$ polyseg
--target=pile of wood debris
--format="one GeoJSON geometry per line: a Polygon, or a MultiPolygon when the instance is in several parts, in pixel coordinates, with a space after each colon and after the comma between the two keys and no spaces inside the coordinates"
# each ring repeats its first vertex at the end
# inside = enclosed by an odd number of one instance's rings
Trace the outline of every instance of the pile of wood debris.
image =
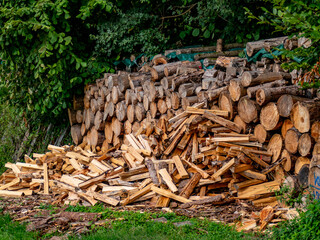
{"type": "Polygon", "coordinates": [[[42,154],[33,154],[33,159],[25,155],[25,163],[6,163],[7,170],[1,177],[0,196],[19,197],[23,195],[40,194],[59,194],[52,204],[94,204],[101,202],[114,206],[121,205],[142,204],[146,206],[196,209],[210,205],[222,205],[250,200],[250,205],[264,209],[259,213],[242,215],[238,230],[265,229],[268,224],[275,224],[284,219],[284,210],[275,197],[275,192],[284,184],[295,189],[307,187],[311,153],[319,155],[320,143],[316,143],[320,135],[320,123],[314,120],[319,118],[320,112],[316,110],[320,105],[312,91],[302,91],[295,83],[297,77],[295,73],[288,73],[281,69],[280,64],[268,59],[263,59],[255,64],[249,63],[245,59],[220,57],[215,60],[215,68],[205,71],[199,68],[201,62],[180,62],[168,63],[164,57],[158,57],[152,61],[153,66],[146,66],[136,73],[119,72],[118,74],[106,74],[105,78],[97,80],[96,84],[86,85],[83,103],[74,101],[75,108],[68,110],[72,136],[76,146],[48,146],[49,152],[42,154]]]}

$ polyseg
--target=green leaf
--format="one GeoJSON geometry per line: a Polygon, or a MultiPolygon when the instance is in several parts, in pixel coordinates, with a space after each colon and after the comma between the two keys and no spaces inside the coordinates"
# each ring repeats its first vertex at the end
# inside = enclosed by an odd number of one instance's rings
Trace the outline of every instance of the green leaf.
{"type": "Polygon", "coordinates": [[[186,33],[187,32],[183,31],[182,32],[181,31],[179,35],[181,39],[184,39],[186,37],[186,33]]]}
{"type": "Polygon", "coordinates": [[[211,31],[207,30],[205,31],[203,36],[206,38],[210,38],[211,33],[209,32],[211,31]]]}
{"type": "Polygon", "coordinates": [[[199,36],[200,32],[201,31],[197,28],[195,28],[192,32],[192,36],[196,37],[199,36]]]}

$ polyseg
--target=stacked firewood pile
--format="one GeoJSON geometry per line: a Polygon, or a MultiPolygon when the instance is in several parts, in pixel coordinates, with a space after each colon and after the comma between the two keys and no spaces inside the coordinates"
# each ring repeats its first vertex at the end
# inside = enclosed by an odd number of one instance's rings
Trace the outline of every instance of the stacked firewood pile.
{"type": "MultiPolygon", "coordinates": [[[[76,204],[83,201],[94,205],[99,201],[115,206],[119,204],[126,205],[143,201],[156,207],[174,207],[187,208],[209,204],[219,205],[242,200],[251,200],[254,206],[267,207],[261,219],[261,229],[265,228],[269,222],[275,223],[279,222],[283,212],[277,210],[278,203],[275,194],[283,183],[294,189],[307,188],[310,159],[312,155],[320,153],[320,146],[317,142],[320,135],[319,111],[320,101],[315,98],[312,91],[301,90],[295,83],[297,76],[281,69],[280,63],[266,58],[251,65],[244,59],[236,57],[220,57],[215,60],[215,69],[203,70],[200,62],[176,62],[168,63],[164,57],[158,56],[150,64],[143,67],[140,72],[110,74],[85,87],[84,109],[69,110],[72,138],[77,146],[49,147],[49,153],[33,155],[33,160],[26,155],[24,163],[7,163],[8,170],[1,176],[0,195],[9,196],[19,196],[35,192],[47,194],[51,192],[59,194],[59,199],[54,203],[76,204]]],[[[252,220],[246,229],[255,228],[258,221],[252,220]]]]}

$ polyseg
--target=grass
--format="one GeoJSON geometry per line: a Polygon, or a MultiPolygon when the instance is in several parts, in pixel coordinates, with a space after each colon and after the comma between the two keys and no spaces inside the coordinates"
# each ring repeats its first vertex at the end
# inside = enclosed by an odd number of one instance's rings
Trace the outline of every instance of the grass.
{"type": "Polygon", "coordinates": [[[9,215],[0,215],[0,239],[3,240],[30,240],[28,239],[33,240],[38,238],[39,234],[36,232],[27,232],[26,229],[26,224],[21,224],[17,222],[13,222],[9,215]]]}
{"type": "MultiPolygon", "coordinates": [[[[184,216],[179,216],[173,213],[154,213],[148,212],[142,213],[130,211],[114,211],[98,205],[98,206],[88,208],[84,207],[69,207],[66,211],[94,212],[98,212],[102,214],[102,218],[107,220],[107,226],[95,228],[95,231],[81,237],[81,239],[96,240],[101,239],[138,240],[151,239],[155,240],[176,239],[176,240],[183,239],[215,239],[219,240],[226,239],[258,239],[252,234],[246,234],[237,232],[231,227],[226,225],[220,224],[204,219],[188,218],[184,216]],[[188,225],[177,227],[172,223],[189,221],[193,224],[190,226],[188,225]],[[169,221],[166,223],[155,222],[151,220],[161,217],[164,217],[169,221]]],[[[71,239],[79,239],[77,236],[71,239]]]]}
{"type": "MultiPolygon", "coordinates": [[[[168,239],[177,240],[200,239],[207,240],[246,240],[259,239],[292,240],[298,239],[309,240],[320,239],[320,200],[309,204],[307,211],[301,213],[300,218],[282,223],[278,228],[273,228],[264,234],[256,233],[239,233],[229,226],[213,222],[207,219],[191,218],[183,216],[179,216],[173,213],[169,213],[157,212],[159,213],[147,212],[142,213],[131,211],[116,211],[99,204],[93,207],[73,206],[69,206],[65,211],[80,212],[89,212],[100,213],[101,219],[105,220],[105,226],[90,225],[89,233],[79,236],[73,235],[68,238],[74,240],[82,239],[89,240],[98,240],[102,239],[115,240],[150,240],[164,240],[168,239]],[[189,221],[193,224],[177,227],[172,223],[189,221]],[[155,222],[151,220],[165,216],[167,223],[155,222]]],[[[56,233],[42,236],[37,232],[26,232],[26,226],[12,221],[8,215],[0,215],[0,239],[4,240],[49,238],[55,235],[61,235],[61,233],[56,233]]],[[[41,205],[40,208],[50,210],[54,212],[57,208],[50,205],[41,205]]]]}

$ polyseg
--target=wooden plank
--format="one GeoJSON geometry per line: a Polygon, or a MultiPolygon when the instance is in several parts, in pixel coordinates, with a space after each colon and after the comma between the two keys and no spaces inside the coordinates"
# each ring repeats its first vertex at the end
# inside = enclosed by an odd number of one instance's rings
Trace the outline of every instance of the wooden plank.
{"type": "Polygon", "coordinates": [[[90,158],[82,155],[82,154],[74,152],[67,152],[66,157],[73,158],[84,161],[88,163],[90,162],[90,158]]]}
{"type": "Polygon", "coordinates": [[[163,168],[158,171],[159,173],[162,177],[166,184],[173,193],[179,192],[178,191],[178,190],[174,183],[173,183],[172,179],[167,170],[168,169],[163,168]]]}
{"type": "Polygon", "coordinates": [[[130,153],[133,157],[134,155],[134,157],[140,164],[144,161],[144,157],[140,155],[138,151],[132,147],[128,147],[128,151],[127,149],[128,153],[130,153]]]}
{"type": "Polygon", "coordinates": [[[238,194],[238,198],[241,199],[249,199],[254,198],[262,194],[271,193],[279,190],[280,189],[280,185],[278,181],[276,180],[277,181],[273,181],[260,184],[251,186],[241,189],[239,189],[238,194]]]}
{"type": "Polygon", "coordinates": [[[155,192],[160,195],[170,198],[183,203],[191,202],[191,200],[185,198],[174,194],[171,192],[167,190],[161,189],[153,185],[151,188],[151,190],[155,192]]]}
{"type": "Polygon", "coordinates": [[[130,191],[139,189],[137,187],[127,186],[104,186],[102,190],[102,193],[112,192],[117,191],[121,191],[123,190],[130,191]]]}
{"type": "Polygon", "coordinates": [[[214,114],[207,111],[204,112],[203,117],[204,117],[223,126],[228,128],[238,133],[240,133],[242,130],[240,126],[233,122],[218,116],[214,114]]]}
{"type": "Polygon", "coordinates": [[[181,178],[182,179],[190,178],[189,177],[189,175],[185,169],[181,160],[179,156],[175,156],[171,158],[173,159],[178,171],[181,178]]]}
{"type": "Polygon", "coordinates": [[[36,164],[31,164],[19,162],[18,163],[17,161],[16,166],[21,167],[34,169],[39,170],[43,170],[43,166],[39,166],[36,164]]]}
{"type": "Polygon", "coordinates": [[[107,196],[103,194],[100,194],[96,192],[95,192],[90,195],[94,196],[92,197],[97,200],[113,206],[117,206],[119,203],[119,201],[113,198],[107,196]]]}
{"type": "Polygon", "coordinates": [[[43,172],[44,176],[44,194],[49,194],[49,183],[48,172],[48,168],[47,163],[45,163],[43,164],[44,174],[43,172]]]}
{"type": "Polygon", "coordinates": [[[246,171],[241,172],[243,173],[239,173],[244,176],[248,177],[252,179],[257,179],[259,180],[266,181],[267,178],[265,174],[260,173],[250,170],[246,170],[246,171]]]}
{"type": "Polygon", "coordinates": [[[186,198],[189,198],[192,193],[194,190],[194,189],[198,184],[201,178],[202,177],[200,173],[198,173],[198,172],[194,174],[185,186],[181,191],[179,195],[186,198]]]}
{"type": "Polygon", "coordinates": [[[124,179],[124,180],[129,181],[136,181],[144,179],[151,177],[150,176],[149,172],[146,172],[146,173],[135,175],[124,179]]]}
{"type": "Polygon", "coordinates": [[[211,176],[211,179],[215,180],[216,179],[226,172],[227,171],[235,164],[235,160],[234,158],[232,159],[222,167],[215,173],[211,176]]]}
{"type": "Polygon", "coordinates": [[[53,150],[59,151],[60,152],[64,152],[65,150],[65,148],[56,146],[54,145],[49,144],[47,148],[47,149],[52,151],[53,150]]]}
{"type": "Polygon", "coordinates": [[[72,158],[70,158],[69,161],[71,165],[72,165],[74,169],[78,170],[82,170],[81,166],[80,165],[77,161],[76,159],[72,158]]]}
{"type": "Polygon", "coordinates": [[[60,181],[74,187],[78,187],[79,184],[83,182],[84,181],[75,178],[65,174],[60,178],[60,181]]]}
{"type": "Polygon", "coordinates": [[[92,178],[89,179],[78,184],[78,187],[84,189],[82,188],[87,188],[93,185],[101,182],[105,180],[106,178],[106,174],[104,173],[96,177],[92,178]]]}
{"type": "Polygon", "coordinates": [[[215,114],[219,116],[228,117],[229,112],[224,110],[215,110],[203,109],[199,109],[192,107],[187,107],[185,112],[191,114],[199,114],[201,115],[205,113],[205,111],[215,114]]]}
{"type": "Polygon", "coordinates": [[[203,170],[198,167],[194,164],[185,160],[183,161],[190,166],[190,167],[194,169],[201,174],[201,176],[205,179],[209,177],[209,174],[207,173],[203,170]]]}
{"type": "Polygon", "coordinates": [[[5,197],[20,197],[24,195],[24,193],[19,191],[12,191],[4,190],[0,190],[0,196],[5,197]]]}
{"type": "Polygon", "coordinates": [[[248,142],[250,141],[249,136],[243,136],[239,137],[219,137],[209,138],[208,140],[211,142],[248,142]]]}
{"type": "Polygon", "coordinates": [[[21,179],[20,181],[20,178],[15,178],[14,180],[4,185],[0,186],[0,190],[4,190],[17,184],[20,183],[21,179]]]}
{"type": "Polygon", "coordinates": [[[151,192],[151,188],[153,185],[152,183],[148,185],[137,192],[129,196],[121,203],[121,205],[126,206],[126,205],[131,203],[143,196],[150,192],[151,192]]]}
{"type": "Polygon", "coordinates": [[[252,160],[263,167],[269,167],[269,164],[268,164],[258,157],[246,149],[242,149],[242,152],[246,155],[252,160]]]}
{"type": "Polygon", "coordinates": [[[12,170],[16,175],[22,172],[20,170],[15,164],[11,163],[10,164],[9,162],[4,165],[7,169],[8,168],[12,169],[12,170]]]}
{"type": "Polygon", "coordinates": [[[89,195],[85,193],[77,192],[78,195],[87,201],[93,206],[97,203],[98,203],[94,198],[89,195]]]}

